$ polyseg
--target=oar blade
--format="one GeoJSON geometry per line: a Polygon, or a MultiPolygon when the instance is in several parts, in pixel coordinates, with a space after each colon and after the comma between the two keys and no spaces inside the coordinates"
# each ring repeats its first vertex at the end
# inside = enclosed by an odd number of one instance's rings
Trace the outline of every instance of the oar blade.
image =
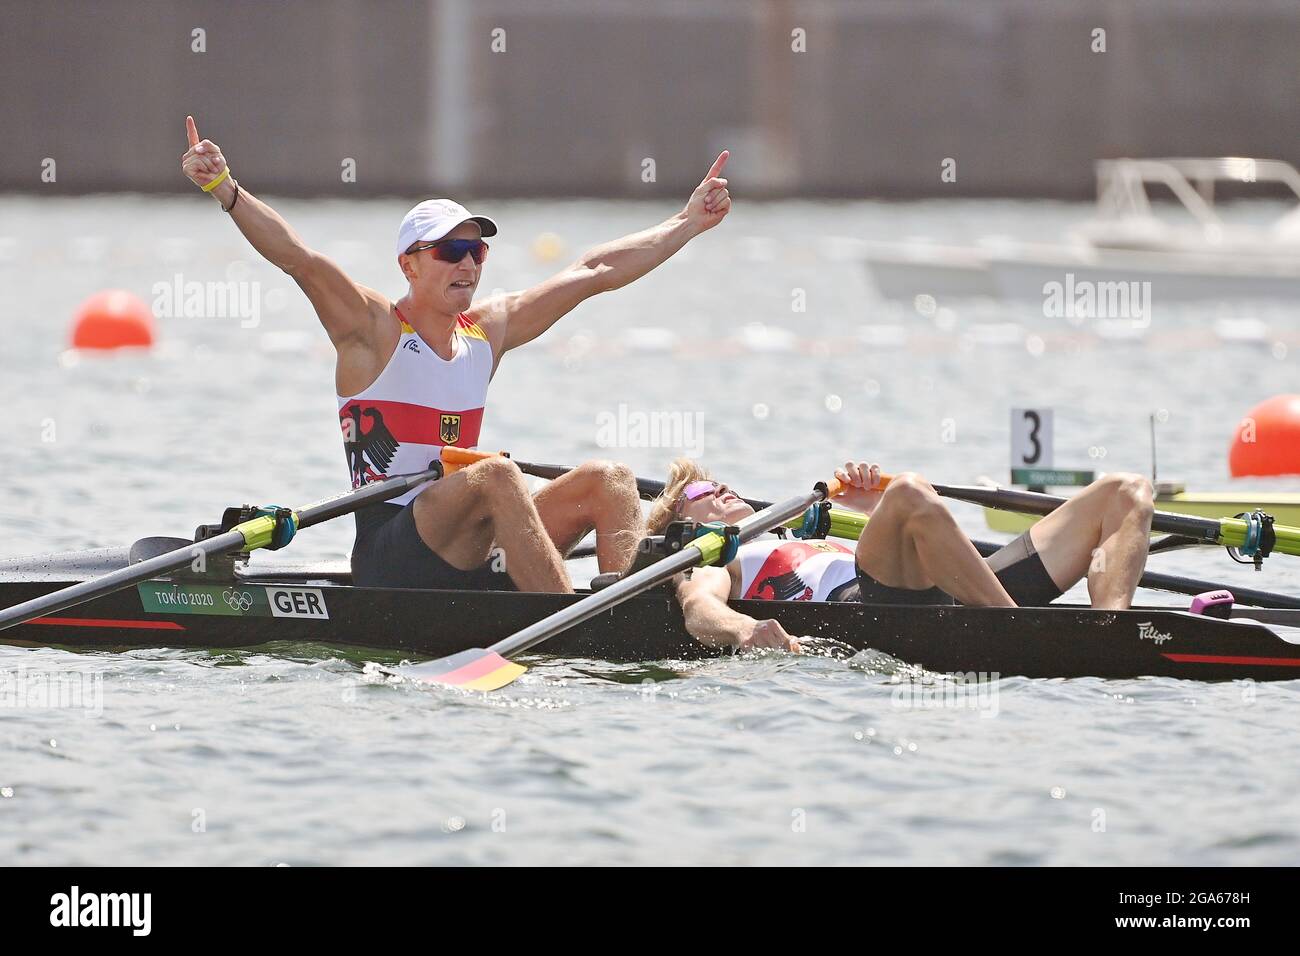
{"type": "Polygon", "coordinates": [[[498,689],[511,683],[525,672],[527,668],[506,658],[495,652],[479,648],[473,648],[440,659],[402,667],[397,670],[402,676],[423,682],[458,687],[469,690],[489,691],[498,689]]]}

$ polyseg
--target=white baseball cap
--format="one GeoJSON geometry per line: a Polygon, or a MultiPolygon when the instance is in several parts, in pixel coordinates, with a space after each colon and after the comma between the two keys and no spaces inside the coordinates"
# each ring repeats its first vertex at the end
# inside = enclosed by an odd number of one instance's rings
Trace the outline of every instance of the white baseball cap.
{"type": "Polygon", "coordinates": [[[464,222],[472,221],[480,225],[482,237],[490,237],[498,232],[497,226],[491,218],[471,214],[465,207],[449,199],[429,199],[419,203],[406,213],[400,225],[397,241],[397,254],[403,254],[412,245],[418,242],[436,241],[443,238],[464,222]]]}

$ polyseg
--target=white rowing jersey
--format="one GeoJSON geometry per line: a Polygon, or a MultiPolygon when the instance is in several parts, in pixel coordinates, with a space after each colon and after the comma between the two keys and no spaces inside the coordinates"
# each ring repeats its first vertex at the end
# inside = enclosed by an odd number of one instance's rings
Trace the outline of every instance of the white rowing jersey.
{"type": "MultiPolygon", "coordinates": [[[[371,385],[353,397],[338,396],[339,417],[353,489],[395,475],[423,472],[444,445],[473,448],[478,442],[493,362],[491,346],[483,329],[462,312],[453,335],[453,358],[445,361],[425,342],[395,307],[402,328],[399,341],[385,368],[371,385]]],[[[423,485],[391,500],[394,505],[405,505],[416,497],[423,485]]]]}
{"type": "Polygon", "coordinates": [[[857,575],[855,554],[839,542],[824,540],[785,540],[773,538],[740,545],[737,555],[741,571],[741,597],[747,599],[797,601],[826,601],[835,589],[855,579],[857,575]]]}

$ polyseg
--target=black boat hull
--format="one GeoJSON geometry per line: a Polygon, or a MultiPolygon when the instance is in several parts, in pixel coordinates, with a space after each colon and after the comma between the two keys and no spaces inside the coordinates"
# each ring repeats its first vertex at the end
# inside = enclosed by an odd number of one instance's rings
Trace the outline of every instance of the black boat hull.
{"type": "MultiPolygon", "coordinates": [[[[1300,680],[1300,645],[1286,641],[1264,625],[1243,621],[1226,621],[1156,608],[1113,612],[1073,606],[1008,609],[868,605],[802,602],[734,602],[737,609],[756,617],[778,619],[790,633],[833,639],[861,650],[872,649],[935,671],[1046,678],[1163,676],[1203,680],[1300,680]]],[[[307,642],[388,649],[401,654],[439,656],[491,644],[578,599],[562,595],[358,588],[290,575],[282,579],[247,579],[232,583],[151,582],[0,633],[0,641],[85,648],[250,646],[275,641],[307,642]]],[[[550,640],[539,650],[550,655],[632,661],[700,658],[715,653],[687,635],[679,607],[665,590],[630,600],[550,640]]],[[[60,581],[0,583],[0,607],[56,590],[60,581]]]]}

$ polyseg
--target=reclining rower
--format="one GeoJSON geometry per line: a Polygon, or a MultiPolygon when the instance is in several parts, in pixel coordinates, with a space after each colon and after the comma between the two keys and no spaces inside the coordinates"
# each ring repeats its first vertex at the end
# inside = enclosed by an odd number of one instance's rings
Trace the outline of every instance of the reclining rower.
{"type": "MultiPolygon", "coordinates": [[[[728,599],[850,601],[875,604],[954,604],[1001,607],[1048,605],[1086,575],[1092,606],[1107,609],[1128,609],[1145,567],[1153,509],[1151,484],[1140,475],[1117,473],[1099,479],[987,559],[982,558],[931,485],[916,473],[895,475],[882,491],[879,465],[849,462],[834,474],[847,488],[834,502],[871,516],[854,549],[834,540],[800,540],[771,537],[741,545],[736,557],[724,567],[703,567],[675,580],[689,633],[704,643],[741,649],[768,647],[798,650],[798,644],[776,620],[757,620],[727,607],[728,599]]],[[[713,481],[695,461],[683,458],[673,463],[665,490],[655,502],[648,518],[649,533],[658,535],[674,519],[734,524],[755,510],[726,485],[713,481]]]]}

